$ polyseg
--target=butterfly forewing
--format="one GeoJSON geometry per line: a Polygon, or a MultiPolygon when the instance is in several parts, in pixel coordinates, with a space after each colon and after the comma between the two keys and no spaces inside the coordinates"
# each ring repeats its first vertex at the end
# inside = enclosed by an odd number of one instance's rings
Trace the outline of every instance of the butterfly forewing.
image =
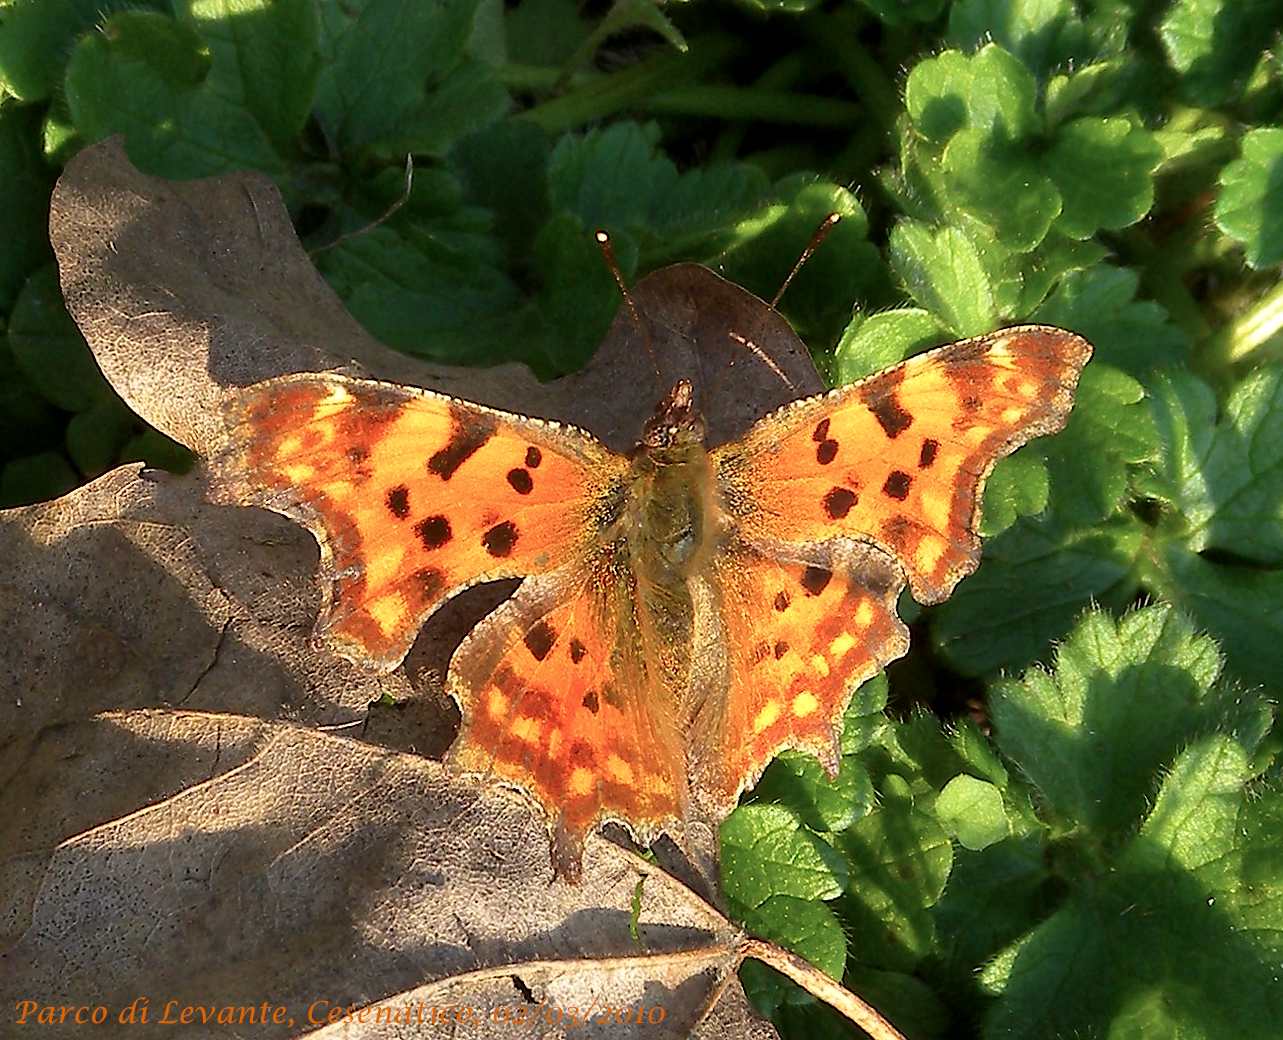
{"type": "Polygon", "coordinates": [[[505,413],[417,389],[326,374],[308,374],[273,380],[248,389],[232,407],[232,452],[218,468],[239,496],[301,520],[313,531],[322,547],[325,598],[318,628],[342,655],[386,671],[400,663],[426,617],[453,592],[479,581],[545,572],[584,555],[616,497],[625,462],[580,431],[505,413]]]}
{"type": "Polygon", "coordinates": [[[916,356],[905,363],[825,395],[800,401],[760,420],[743,440],[713,453],[723,500],[743,535],[752,540],[812,544],[843,536],[873,542],[895,555],[904,569],[916,598],[928,604],[943,600],[979,560],[978,522],[982,484],[996,461],[1032,438],[1059,430],[1065,423],[1081,369],[1091,355],[1090,345],[1077,335],[1049,326],[1023,326],[960,342],[916,356]]]}

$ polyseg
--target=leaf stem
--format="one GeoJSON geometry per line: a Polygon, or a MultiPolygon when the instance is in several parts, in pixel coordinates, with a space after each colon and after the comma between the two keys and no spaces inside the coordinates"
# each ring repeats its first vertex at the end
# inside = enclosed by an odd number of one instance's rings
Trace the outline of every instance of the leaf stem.
{"type": "Polygon", "coordinates": [[[754,121],[816,126],[843,126],[857,123],[863,115],[863,108],[857,103],[845,100],[756,87],[738,87],[706,84],[665,91],[645,101],[637,107],[649,112],[713,117],[727,120],[754,121]]]}
{"type": "Polygon", "coordinates": [[[1231,363],[1241,362],[1254,352],[1283,334],[1283,281],[1280,281],[1255,304],[1247,313],[1227,324],[1216,334],[1212,348],[1214,354],[1224,357],[1231,363]]]}
{"type": "Polygon", "coordinates": [[[759,960],[785,975],[812,995],[826,1003],[862,1029],[874,1040],[905,1040],[902,1034],[875,1009],[824,972],[814,967],[802,958],[775,944],[759,939],[747,939],[743,948],[743,955],[759,960]]]}
{"type": "MultiPolygon", "coordinates": [[[[657,92],[700,76],[725,62],[736,49],[736,41],[728,36],[708,37],[692,45],[688,54],[677,54],[665,51],[611,75],[586,78],[568,93],[537,105],[524,112],[521,117],[537,123],[550,133],[558,133],[604,117],[629,107],[643,107],[657,92]]],[[[505,85],[536,89],[552,89],[560,75],[560,70],[549,69],[547,83],[535,83],[538,78],[530,66],[507,66],[501,71],[505,85]]]]}

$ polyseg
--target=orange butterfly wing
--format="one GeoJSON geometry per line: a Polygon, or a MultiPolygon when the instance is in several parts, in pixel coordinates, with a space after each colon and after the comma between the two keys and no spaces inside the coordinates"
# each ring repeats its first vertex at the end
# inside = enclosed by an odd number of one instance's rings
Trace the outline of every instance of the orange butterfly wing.
{"type": "Polygon", "coordinates": [[[744,438],[711,453],[726,523],[736,534],[711,562],[720,628],[725,638],[724,695],[709,703],[700,715],[699,770],[715,804],[727,806],[758,777],[774,753],[786,747],[807,747],[833,772],[837,765],[834,727],[856,686],[908,650],[907,633],[894,608],[906,577],[917,600],[940,602],[978,564],[980,507],[984,482],[996,461],[1032,438],[1063,428],[1090,345],[1078,335],[1046,326],[1022,326],[938,348],[847,387],[794,403],[759,421],[744,438]]]}
{"type": "Polygon", "coordinates": [[[497,411],[418,389],[328,374],[306,374],[273,379],[248,389],[233,405],[230,452],[216,466],[237,497],[291,516],[309,527],[322,547],[323,603],[317,630],[341,655],[386,671],[401,662],[424,620],[455,591],[482,581],[540,573],[583,557],[619,500],[626,462],[581,431],[497,411]]]}
{"type": "Polygon", "coordinates": [[[896,596],[904,582],[892,560],[874,547],[845,541],[804,550],[775,547],[769,553],[740,542],[718,552],[709,589],[722,635],[724,695],[707,701],[696,721],[692,764],[701,798],[710,811],[719,815],[730,810],[743,789],[754,783],[768,762],[783,748],[803,748],[815,754],[833,774],[838,767],[838,747],[832,721],[843,713],[855,687],[908,650],[908,631],[895,613],[896,596]]]}
{"type": "Polygon", "coordinates": [[[995,462],[1032,438],[1063,429],[1082,367],[1091,355],[1090,343],[1075,334],[1048,326],[1020,326],[938,348],[853,384],[790,405],[756,423],[743,440],[717,450],[713,457],[728,506],[743,535],[751,541],[813,544],[844,536],[877,544],[899,559],[916,599],[929,604],[945,600],[960,579],[975,570],[979,557],[978,525],[983,485],[995,462]]]}
{"type": "Polygon", "coordinates": [[[619,568],[615,547],[606,547],[590,562],[529,580],[465,639],[451,663],[449,688],[463,710],[463,728],[448,760],[465,771],[482,773],[530,791],[554,821],[553,859],[558,875],[577,877],[584,835],[598,822],[609,818],[626,824],[643,843],[685,815],[686,771],[684,736],[675,729],[676,706],[671,685],[657,673],[639,632],[635,588],[627,568],[619,568]]]}

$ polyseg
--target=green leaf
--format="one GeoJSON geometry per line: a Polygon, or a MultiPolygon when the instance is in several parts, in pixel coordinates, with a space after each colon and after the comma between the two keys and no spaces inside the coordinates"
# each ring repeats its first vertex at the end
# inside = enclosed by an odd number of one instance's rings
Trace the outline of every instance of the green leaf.
{"type": "Polygon", "coordinates": [[[842,899],[839,910],[850,926],[849,950],[852,958],[870,966],[909,972],[929,952],[934,933],[930,910],[944,889],[952,863],[952,846],[947,835],[930,815],[916,807],[903,780],[892,775],[883,781],[881,805],[835,839],[835,844],[849,862],[851,877],[857,880],[842,899]]]}
{"type": "Polygon", "coordinates": [[[884,711],[888,696],[888,682],[883,671],[860,685],[853,694],[845,713],[840,743],[840,749],[843,756],[854,755],[868,747],[886,727],[887,721],[884,711]]]}
{"type": "Polygon", "coordinates": [[[1218,565],[1176,544],[1166,546],[1148,575],[1149,581],[1156,591],[1186,612],[1221,642],[1231,669],[1245,680],[1278,691],[1283,687],[1276,664],[1279,648],[1283,643],[1283,571],[1218,565]]]}
{"type": "Polygon", "coordinates": [[[320,66],[318,50],[319,27],[315,4],[308,0],[174,0],[175,15],[192,26],[209,48],[212,58],[207,88],[249,110],[278,151],[289,154],[310,112],[320,66]]]}
{"type": "Polygon", "coordinates": [[[1051,481],[1051,509],[1066,523],[1089,524],[1113,515],[1125,502],[1135,467],[1156,457],[1160,449],[1158,433],[1142,386],[1128,374],[1094,361],[1083,372],[1069,422],[1062,433],[1035,446],[1047,457],[1051,481]]]}
{"type": "Polygon", "coordinates": [[[74,489],[80,482],[79,478],[62,454],[57,452],[46,452],[15,459],[4,464],[0,472],[0,510],[37,502],[53,500],[74,489]]]}
{"type": "Polygon", "coordinates": [[[874,803],[873,784],[862,764],[854,755],[842,756],[837,776],[831,780],[814,756],[798,751],[785,751],[773,760],[753,790],[753,800],[757,802],[783,804],[793,809],[806,826],[820,833],[844,830],[869,811],[874,803]]]}
{"type": "Polygon", "coordinates": [[[1248,375],[1230,396],[1219,418],[1213,391],[1189,372],[1173,371],[1156,380],[1152,404],[1164,444],[1152,481],[1146,485],[1149,492],[1176,506],[1183,520],[1183,538],[1193,552],[1215,547],[1247,559],[1273,565],[1283,564],[1283,366],[1273,365],[1248,375]]]}
{"type": "Polygon", "coordinates": [[[1223,103],[1235,96],[1274,32],[1283,26],[1283,9],[1271,0],[1176,0],[1168,10],[1159,28],[1159,35],[1169,62],[1182,76],[1182,91],[1189,100],[1208,106],[1223,103]]]}
{"type": "Polygon", "coordinates": [[[86,478],[93,479],[115,466],[122,450],[136,430],[137,420],[125,405],[114,396],[96,403],[86,410],[72,417],[67,426],[66,437],[67,452],[76,466],[86,478]]]}
{"type": "Polygon", "coordinates": [[[1053,673],[1032,669],[1019,681],[1002,681],[992,688],[990,700],[998,745],[1038,789],[1045,814],[1084,829],[1094,841],[1108,843],[1127,835],[1153,795],[1157,778],[1191,739],[1218,724],[1225,712],[1224,702],[1212,691],[1223,667],[1218,647],[1209,637],[1196,635],[1189,621],[1169,606],[1154,606],[1137,611],[1116,622],[1098,611],[1087,615],[1057,652],[1053,673]]]}
{"type": "MultiPolygon", "coordinates": [[[[399,0],[322,0],[319,7],[321,26],[319,47],[324,61],[317,87],[315,111],[330,140],[344,153],[377,145],[396,155],[414,141],[415,128],[431,122],[438,97],[436,90],[464,58],[478,0],[438,0],[412,4],[399,0]]],[[[460,122],[458,83],[449,104],[455,112],[442,121],[454,126],[460,122]]],[[[478,110],[497,117],[481,94],[478,110]]],[[[433,139],[434,151],[441,142],[433,139]]]]}
{"type": "Polygon", "coordinates": [[[1143,381],[1151,377],[1154,369],[1181,363],[1189,356],[1190,344],[1187,335],[1172,322],[1161,306],[1151,301],[1135,300],[1140,279],[1133,270],[1100,264],[1086,270],[1069,272],[1046,299],[1031,315],[1031,320],[1063,327],[1084,335],[1094,346],[1093,363],[1102,362],[1112,365],[1143,381]]]}
{"type": "Polygon", "coordinates": [[[9,343],[19,367],[50,402],[67,411],[83,411],[113,395],[78,328],[66,310],[58,281],[57,269],[51,264],[40,269],[27,280],[14,306],[8,333],[9,343]]]}
{"type": "Polygon", "coordinates": [[[1043,175],[1037,162],[979,130],[963,129],[952,138],[943,155],[942,169],[959,204],[990,227],[1007,246],[1017,251],[1028,251],[1038,245],[1061,213],[1062,205],[1061,195],[1052,180],[1043,175]]]}
{"type": "Polygon", "coordinates": [[[925,310],[918,308],[902,308],[869,315],[858,315],[849,323],[836,348],[834,372],[837,384],[845,384],[875,373],[923,350],[947,341],[948,336],[935,317],[925,310]]]}
{"type": "Polygon", "coordinates": [[[1058,230],[1072,238],[1088,238],[1101,229],[1117,229],[1135,223],[1148,212],[1154,201],[1153,172],[1162,154],[1149,132],[1122,118],[1106,119],[1083,117],[1061,127],[1042,164],[1046,173],[1059,187],[1063,205],[1057,224],[1058,230]]]}
{"type": "Polygon", "coordinates": [[[1135,520],[1126,516],[1080,528],[1066,528],[1054,517],[1021,520],[985,544],[984,559],[978,571],[961,583],[951,598],[931,613],[931,633],[938,650],[954,669],[966,675],[980,675],[1000,669],[1022,668],[1046,653],[1049,641],[1065,636],[1077,616],[1092,601],[1123,605],[1134,595],[1139,580],[1134,571],[1147,530],[1135,520]]]}
{"type": "Polygon", "coordinates": [[[1275,265],[1283,261],[1283,128],[1254,129],[1243,137],[1241,158],[1223,167],[1219,179],[1219,189],[1214,212],[1217,225],[1223,233],[1244,245],[1247,264],[1258,269],[1275,265]]]}
{"type": "Polygon", "coordinates": [[[1048,127],[1053,129],[1071,117],[1097,111],[1110,106],[1109,102],[1117,103],[1123,63],[1120,59],[1090,64],[1067,75],[1055,75],[1048,81],[1045,94],[1044,113],[1048,127]]]}
{"type": "Polygon", "coordinates": [[[1040,513],[1048,506],[1050,491],[1050,479],[1045,460],[1027,452],[1018,452],[998,463],[986,484],[984,492],[981,532],[987,537],[1007,529],[1022,516],[1032,516],[1040,513]]]}
{"type": "Polygon", "coordinates": [[[590,26],[580,15],[578,5],[572,0],[523,0],[505,13],[505,22],[509,61],[535,66],[561,67],[588,37],[590,26]]]}
{"type": "Polygon", "coordinates": [[[985,980],[1003,994],[986,1021],[986,1037],[1097,1035],[1266,1039],[1275,1035],[1281,1004],[1277,980],[1278,934],[1283,922],[1283,884],[1277,851],[1283,841],[1283,815],[1277,790],[1265,798],[1249,799],[1243,789],[1251,774],[1242,749],[1228,738],[1210,737],[1195,744],[1176,761],[1142,830],[1109,871],[1073,883],[1065,905],[989,968],[985,980]]]}
{"type": "Polygon", "coordinates": [[[961,773],[948,783],[935,802],[936,816],[946,832],[957,839],[965,848],[977,851],[1008,838],[1010,827],[1005,811],[1001,792],[992,784],[961,773]]]}
{"type": "Polygon", "coordinates": [[[211,65],[228,59],[227,54],[214,55],[196,31],[186,24],[152,12],[128,11],[110,17],[101,31],[79,41],[68,65],[65,85],[67,102],[77,129],[89,141],[123,132],[131,159],[148,171],[176,178],[204,176],[233,169],[256,169],[271,173],[283,172],[283,164],[260,125],[238,100],[224,96],[225,76],[211,65]]]}
{"type": "Polygon", "coordinates": [[[800,955],[811,964],[836,979],[842,979],[846,958],[846,942],[840,923],[831,909],[823,903],[784,895],[773,895],[745,915],[743,923],[752,934],[777,943],[800,955]]]}
{"type": "Polygon", "coordinates": [[[78,35],[92,30],[107,15],[122,8],[162,7],[161,0],[152,3],[116,0],[10,0],[0,10],[0,87],[22,101],[31,102],[45,100],[57,93],[67,58],[78,35]]]}
{"type": "Polygon", "coordinates": [[[934,231],[916,221],[902,220],[892,230],[890,245],[892,266],[912,296],[955,334],[962,337],[984,333],[996,327],[1000,320],[994,294],[994,276],[981,252],[968,236],[960,229],[948,227],[934,231]]]}
{"type": "Polygon", "coordinates": [[[1069,61],[1082,58],[1090,53],[1086,30],[1070,0],[960,0],[952,6],[949,19],[949,39],[954,45],[967,49],[973,49],[990,40],[1000,45],[1037,73],[1042,74],[1069,61]]]}
{"type": "Polygon", "coordinates": [[[1039,121],[1035,111],[1036,82],[1025,66],[1001,47],[989,44],[971,58],[951,50],[918,63],[911,72],[906,87],[905,101],[911,119],[918,131],[931,141],[942,142],[964,127],[970,127],[997,141],[1012,143],[1023,140],[1037,131],[1039,121]]]}
{"type": "Polygon", "coordinates": [[[49,252],[47,241],[47,218],[50,177],[43,164],[37,140],[38,113],[35,109],[3,104],[0,108],[0,214],[0,235],[3,239],[3,247],[0,251],[0,311],[7,311],[29,273],[47,259],[49,252]]]}
{"type": "Polygon", "coordinates": [[[503,120],[460,139],[449,154],[450,166],[462,184],[468,201],[487,208],[494,214],[495,232],[503,238],[511,255],[520,262],[528,251],[537,231],[549,215],[547,168],[551,144],[545,131],[534,122],[514,118],[503,120]],[[522,192],[513,192],[512,184],[522,184],[522,192]]]}
{"type": "Polygon", "coordinates": [[[721,869],[724,893],[734,908],[746,911],[759,907],[773,896],[786,895],[806,900],[830,900],[841,894],[849,881],[846,862],[832,847],[804,826],[797,814],[785,806],[757,804],[738,807],[721,825],[721,869]]]}

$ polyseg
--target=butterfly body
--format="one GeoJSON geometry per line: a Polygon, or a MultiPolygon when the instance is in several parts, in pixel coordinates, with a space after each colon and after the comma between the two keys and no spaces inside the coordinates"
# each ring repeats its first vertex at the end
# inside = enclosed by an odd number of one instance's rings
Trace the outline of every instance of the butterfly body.
{"type": "Polygon", "coordinates": [[[804,748],[837,770],[837,725],[855,687],[908,649],[908,633],[895,611],[904,584],[924,603],[939,602],[977,565],[979,508],[984,479],[997,459],[1064,424],[1089,344],[1050,326],[1025,326],[939,348],[855,384],[794,402],[761,419],[740,439],[710,448],[692,384],[680,379],[660,403],[631,454],[613,453],[585,432],[410,388],[326,374],[284,377],[248,389],[233,407],[230,451],[219,467],[236,500],[261,503],[306,523],[322,546],[323,598],[318,631],[344,657],[385,670],[399,665],[424,619],[456,592],[479,581],[522,576],[518,590],[474,629],[454,653],[446,683],[464,718],[450,761],[524,790],[549,810],[557,873],[575,875],[583,836],[601,819],[619,820],[645,842],[697,815],[718,820],[783,747],[804,748]]]}

